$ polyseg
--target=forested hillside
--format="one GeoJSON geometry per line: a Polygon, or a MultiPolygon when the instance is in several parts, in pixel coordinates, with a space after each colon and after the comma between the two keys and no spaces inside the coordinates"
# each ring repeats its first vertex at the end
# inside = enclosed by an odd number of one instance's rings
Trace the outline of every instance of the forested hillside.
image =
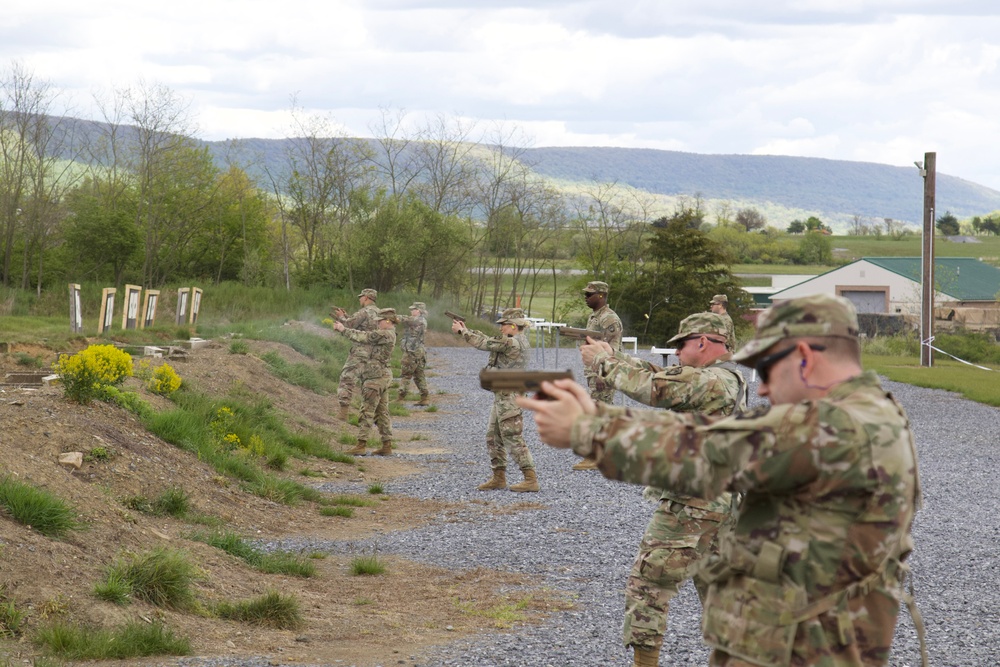
{"type": "MultiPolygon", "coordinates": [[[[697,193],[706,199],[771,202],[792,208],[818,212],[820,217],[861,216],[879,218],[891,218],[917,224],[922,220],[923,180],[915,167],[898,167],[881,164],[797,157],[752,155],[708,155],[647,149],[569,147],[528,149],[524,155],[536,172],[554,178],[569,181],[616,181],[657,194],[693,196],[697,193]]],[[[979,215],[1000,209],[1000,192],[956,177],[937,173],[937,211],[949,211],[960,217],[979,215]]]]}

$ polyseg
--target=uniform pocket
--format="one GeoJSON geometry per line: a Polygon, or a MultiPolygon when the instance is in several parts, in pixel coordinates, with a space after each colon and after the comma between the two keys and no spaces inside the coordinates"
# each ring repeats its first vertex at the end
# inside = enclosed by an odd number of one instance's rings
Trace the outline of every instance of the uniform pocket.
{"type": "Polygon", "coordinates": [[[738,575],[710,588],[703,617],[703,635],[707,644],[731,655],[767,667],[786,667],[789,663],[797,626],[796,613],[806,606],[806,593],[800,588],[769,583],[746,576],[738,575]]]}

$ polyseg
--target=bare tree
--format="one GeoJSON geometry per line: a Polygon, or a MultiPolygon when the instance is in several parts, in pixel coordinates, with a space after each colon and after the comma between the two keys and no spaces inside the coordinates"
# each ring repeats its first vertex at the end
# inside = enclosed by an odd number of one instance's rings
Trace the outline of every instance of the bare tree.
{"type": "MultiPolygon", "coordinates": [[[[350,230],[356,193],[368,191],[368,174],[371,157],[363,144],[345,137],[330,117],[306,113],[292,97],[292,122],[281,172],[267,171],[268,176],[281,220],[286,288],[290,288],[290,262],[293,256],[292,239],[289,233],[289,225],[298,232],[296,241],[301,241],[305,253],[303,269],[308,277],[321,262],[331,263],[350,256],[351,239],[350,230]]],[[[349,289],[354,289],[351,261],[345,261],[349,289]]]]}
{"type": "Polygon", "coordinates": [[[748,207],[739,210],[736,215],[735,221],[748,232],[764,228],[766,224],[766,218],[756,209],[752,207],[748,207]]]}
{"type": "Polygon", "coordinates": [[[0,244],[2,248],[0,266],[0,282],[6,285],[15,284],[13,260],[15,245],[20,245],[21,253],[20,287],[29,288],[31,273],[34,268],[37,291],[40,295],[44,276],[44,256],[55,237],[62,214],[62,196],[75,182],[65,155],[70,128],[61,126],[65,121],[51,115],[51,107],[55,97],[50,83],[36,80],[32,72],[16,60],[0,80],[0,244]]]}

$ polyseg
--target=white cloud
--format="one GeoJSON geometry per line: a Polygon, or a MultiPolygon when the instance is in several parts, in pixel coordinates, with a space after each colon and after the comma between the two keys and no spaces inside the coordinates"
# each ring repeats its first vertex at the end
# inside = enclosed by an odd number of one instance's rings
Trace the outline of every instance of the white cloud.
{"type": "Polygon", "coordinates": [[[132,85],[140,79],[165,84],[190,101],[204,138],[283,136],[292,94],[305,108],[333,116],[350,133],[366,134],[381,105],[409,109],[414,119],[442,113],[520,125],[537,145],[615,145],[719,153],[791,154],[907,165],[928,150],[937,150],[941,170],[1000,189],[1000,176],[988,144],[1000,126],[1000,18],[992,0],[771,0],[765,4],[731,0],[489,0],[473,3],[455,0],[288,0],[279,7],[261,0],[179,0],[168,5],[100,0],[83,5],[65,0],[12,0],[0,16],[0,69],[16,58],[64,94],[60,102],[84,115],[96,90],[132,85]]]}

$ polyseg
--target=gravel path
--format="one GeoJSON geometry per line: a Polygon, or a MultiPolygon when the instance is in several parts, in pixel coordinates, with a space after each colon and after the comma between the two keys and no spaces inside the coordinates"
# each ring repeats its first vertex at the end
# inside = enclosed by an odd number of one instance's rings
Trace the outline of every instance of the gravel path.
{"type": "MultiPolygon", "coordinates": [[[[577,609],[552,615],[545,623],[496,634],[480,635],[422,652],[408,664],[429,667],[542,667],[631,665],[631,657],[620,641],[624,581],[653,505],[641,499],[641,487],[608,481],[597,472],[572,472],[576,456],[541,445],[530,415],[525,418],[525,436],[535,458],[541,493],[477,492],[474,487],[489,477],[484,440],[485,424],[492,396],[478,387],[478,372],[487,355],[471,348],[431,348],[432,389],[459,395],[456,401],[444,404],[433,423],[395,419],[396,428],[422,430],[451,453],[435,457],[425,474],[387,483],[387,493],[452,501],[487,500],[500,506],[533,501],[546,507],[496,516],[483,524],[480,512],[470,512],[468,522],[439,523],[378,538],[378,550],[440,566],[458,568],[487,567],[541,576],[542,585],[571,594],[577,609]]],[[[1000,538],[1000,501],[994,488],[1000,456],[1000,410],[972,403],[947,392],[887,383],[909,412],[917,438],[925,503],[915,523],[916,550],[911,560],[916,596],[926,627],[931,666],[976,666],[1000,664],[1000,538]]],[[[707,665],[708,654],[700,640],[700,604],[690,582],[671,605],[661,665],[707,665]]],[[[916,630],[906,611],[898,627],[891,665],[898,667],[920,665],[916,630]]],[[[579,379],[583,375],[577,353],[561,349],[558,367],[551,348],[544,363],[538,351],[533,351],[532,368],[572,368],[579,379]]],[[[196,659],[185,664],[251,667],[280,664],[266,660],[196,659]]],[[[355,543],[314,545],[334,551],[359,547],[355,543]]],[[[519,482],[520,474],[511,462],[510,477],[519,482]]],[[[283,543],[283,548],[308,546],[283,543]]]]}

